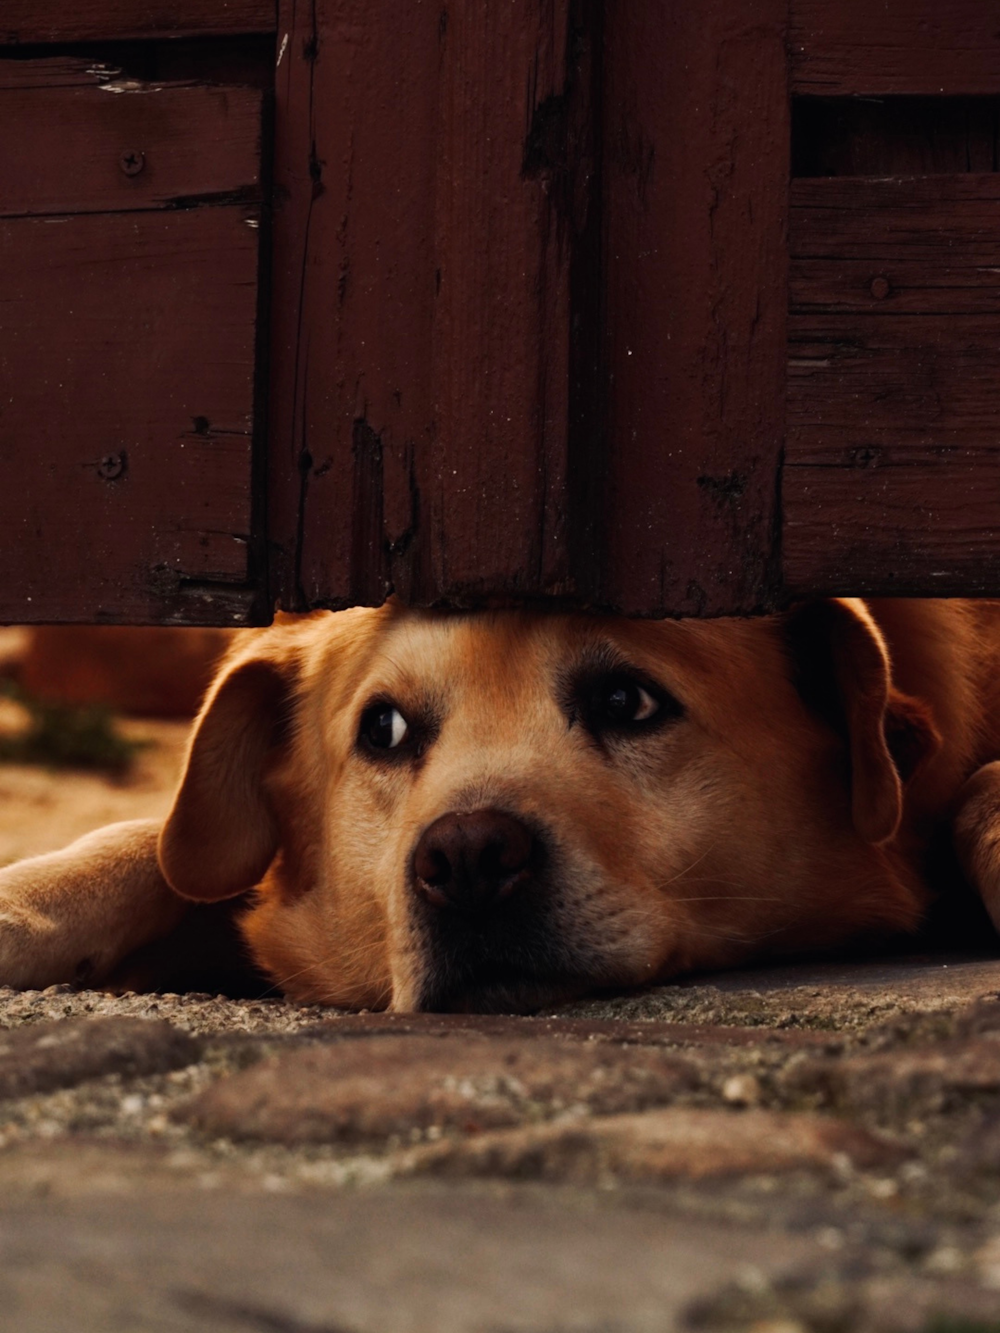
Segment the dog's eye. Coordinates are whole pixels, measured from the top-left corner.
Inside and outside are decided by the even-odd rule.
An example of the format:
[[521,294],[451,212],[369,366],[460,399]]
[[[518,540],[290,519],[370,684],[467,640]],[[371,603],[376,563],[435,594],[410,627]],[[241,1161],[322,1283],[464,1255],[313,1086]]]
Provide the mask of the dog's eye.
[[627,725],[648,721],[660,713],[661,705],[646,689],[637,682],[626,677],[619,677],[604,681],[599,689],[597,699],[599,718],[613,725]]
[[409,725],[399,709],[392,704],[383,702],[374,705],[367,709],[362,716],[360,734],[369,745],[377,749],[395,749],[405,741],[409,734]]
[[571,720],[578,716],[594,737],[637,734],[682,716],[684,711],[680,702],[660,687],[637,674],[621,669],[599,673],[580,682],[575,691],[575,706],[570,707]]

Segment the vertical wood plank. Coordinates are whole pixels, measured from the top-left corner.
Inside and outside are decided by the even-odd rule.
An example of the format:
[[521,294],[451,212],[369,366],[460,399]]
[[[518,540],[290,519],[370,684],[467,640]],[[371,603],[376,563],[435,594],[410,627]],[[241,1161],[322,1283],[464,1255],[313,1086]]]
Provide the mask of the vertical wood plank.
[[441,49],[438,7],[427,2],[400,7],[355,0],[286,0],[279,15],[275,164],[274,258],[269,508],[276,592],[285,607],[381,601],[387,591],[386,552],[413,546],[409,474],[433,427],[431,338],[435,291],[433,197]]
[[774,593],[777,478],[782,444],[787,291],[786,217],[790,138],[785,44],[787,0],[708,0],[702,5],[612,5],[606,23],[604,176],[608,465],[606,480],[606,568],[601,600],[625,612],[719,614],[750,610],[771,603]]
[[272,363],[271,534],[280,569],[276,590],[286,606],[378,602],[391,590],[424,602],[566,591],[568,575],[565,536],[571,268],[580,169],[567,145],[579,75],[567,0],[525,0],[489,7],[466,0],[405,6],[349,0],[284,0],[279,26],[278,113]]

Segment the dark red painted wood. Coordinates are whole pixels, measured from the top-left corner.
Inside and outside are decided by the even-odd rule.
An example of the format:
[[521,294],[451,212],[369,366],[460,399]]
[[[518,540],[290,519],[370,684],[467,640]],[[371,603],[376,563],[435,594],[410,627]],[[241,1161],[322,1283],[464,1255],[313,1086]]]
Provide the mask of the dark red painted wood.
[[[246,579],[250,517],[250,434],[252,425],[258,210],[205,208],[177,211],[0,221],[0,246],[5,334],[0,347],[0,376],[5,468],[13,483],[0,489],[0,567],[8,572],[0,588],[0,619],[144,620],[186,615],[183,581],[237,583]],[[217,609],[225,620],[225,597]]]
[[837,178],[794,182],[792,193],[792,314],[789,324],[788,432],[783,486],[785,575],[791,592],[996,593],[1000,578],[996,476],[1000,450],[1000,175],[966,175],[857,181]]
[[[0,136],[0,216],[132,210],[208,201],[235,194],[248,201],[260,198],[262,92],[253,88],[136,86],[133,80],[107,77],[93,61],[44,60],[40,61],[0,61],[0,122],[17,130]],[[123,169],[130,154],[141,169],[131,175]]]
[[606,28],[604,188],[608,434],[604,507],[607,547],[602,600],[629,612],[717,614],[751,609],[772,599],[778,465],[782,441],[787,283],[786,226],[789,136],[784,0],[715,0],[697,5],[617,5],[611,10]]
[[906,260],[964,263],[995,260],[997,243],[997,211],[1000,206],[1000,173],[869,179],[836,178],[794,181],[791,192],[790,252],[797,258],[876,259],[881,262],[894,255]]
[[[262,92],[254,88],[106,84],[104,75],[86,72],[95,62],[55,60],[0,62],[0,115],[15,130],[0,142],[0,419],[8,484],[0,493],[0,620],[245,620],[254,613],[248,556],[252,539],[252,451],[260,211],[261,193]],[[144,154],[141,171],[129,176],[118,161],[126,151]]]
[[[270,36],[213,45],[212,34],[275,33],[276,94],[267,532],[275,595],[286,607],[378,602],[391,590],[422,603],[551,598],[645,614],[717,614],[773,606],[785,592],[996,591],[998,510],[992,499],[1000,384],[998,124],[1000,1],[789,0],[753,0],[653,6],[569,0],[393,4],[386,0],[282,0],[278,29],[272,0],[89,0],[46,6],[8,0],[0,17],[0,42],[131,41],[121,75],[95,75],[70,59],[0,61],[0,114],[19,130],[0,141],[1,426],[12,485],[0,499],[0,559],[8,576],[0,615],[125,619],[242,619],[254,613],[247,539],[261,537],[253,486],[254,336],[262,171],[261,92],[219,84],[210,67],[270,66]],[[789,243],[790,92],[797,92],[794,162]],[[141,151],[144,170],[126,176],[118,159]],[[835,102],[855,94],[911,100]]]
[[933,430],[974,430],[995,435],[1000,414],[1000,314],[973,316],[880,316],[861,314],[854,316],[795,316],[790,325],[787,463],[795,460],[795,431],[819,426],[864,432],[904,428],[918,432]]
[[857,435],[848,436],[849,446],[837,452],[829,434],[824,433],[815,451],[824,461],[817,466],[801,462],[804,442],[800,442],[796,459],[784,469],[785,571],[789,595],[996,595],[1000,586],[1000,547],[997,540],[997,477],[1000,470],[1000,448],[934,442],[939,438],[928,430],[924,447],[916,448],[909,433],[878,435],[870,448],[854,445]]
[[276,24],[276,0],[154,0],[55,0],[4,0],[0,12],[0,45],[89,42],[273,32]]
[[416,601],[564,591],[568,577],[564,534],[569,372],[569,278],[580,172],[564,157],[578,71],[566,64],[569,20],[566,4],[529,0],[488,8],[466,0],[443,7],[286,0],[278,39],[288,52],[278,68],[270,476],[272,550],[284,557],[277,585],[287,605],[379,602],[391,588]]
[[1000,67],[1000,2],[994,0],[844,0],[790,0],[793,91],[798,94],[840,95],[959,94],[996,94]]
[[[870,258],[834,260],[792,256],[790,290],[792,314],[858,312],[927,315],[957,315],[1000,312],[1000,269],[985,255],[942,254],[941,259],[912,259],[894,246],[873,247]],[[994,253],[994,260],[1000,260],[1000,254]]]

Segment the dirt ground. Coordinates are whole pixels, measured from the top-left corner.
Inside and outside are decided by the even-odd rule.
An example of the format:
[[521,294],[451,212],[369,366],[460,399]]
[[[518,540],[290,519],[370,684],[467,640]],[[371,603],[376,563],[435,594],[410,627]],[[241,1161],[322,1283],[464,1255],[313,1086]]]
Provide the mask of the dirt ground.
[[57,849],[96,827],[120,820],[166,816],[183,759],[189,724],[148,719],[123,719],[117,725],[127,737],[147,743],[138,753],[131,773],[121,779],[90,772],[54,771],[32,765],[0,764],[0,866],[24,857]]
[[[165,816],[182,762],[190,723],[149,719],[118,719],[115,726],[129,739],[143,743],[127,776],[120,778],[83,771],[47,769],[36,765],[0,763],[0,865],[60,848],[93,828],[120,820]],[[19,627],[0,627],[0,677],[11,672],[26,649],[27,631]],[[0,711],[11,706],[0,700]]]

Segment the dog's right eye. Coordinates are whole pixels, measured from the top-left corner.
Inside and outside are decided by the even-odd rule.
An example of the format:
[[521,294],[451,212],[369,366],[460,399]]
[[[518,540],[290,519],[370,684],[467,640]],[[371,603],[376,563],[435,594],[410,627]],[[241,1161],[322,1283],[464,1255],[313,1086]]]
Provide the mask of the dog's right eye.
[[380,702],[369,707],[362,716],[360,730],[360,738],[373,748],[385,750],[395,749],[406,741],[410,730],[409,725],[399,709],[390,703]]

